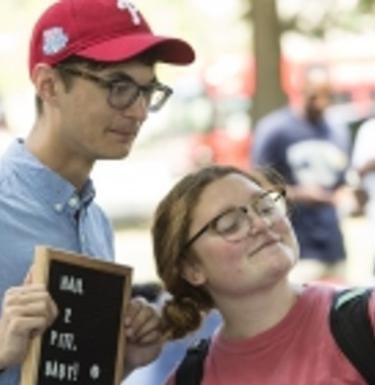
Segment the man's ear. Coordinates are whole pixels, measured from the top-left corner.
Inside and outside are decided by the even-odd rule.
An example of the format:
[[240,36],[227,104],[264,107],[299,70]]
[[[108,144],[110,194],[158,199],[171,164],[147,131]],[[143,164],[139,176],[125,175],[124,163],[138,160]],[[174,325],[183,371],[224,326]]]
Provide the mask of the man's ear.
[[186,259],[183,263],[182,268],[182,277],[193,286],[199,286],[203,285],[206,281],[206,279],[202,266],[198,260],[192,257]]
[[60,82],[55,70],[49,65],[42,63],[38,63],[33,69],[31,75],[31,79],[35,87],[36,93],[45,103],[49,104],[56,105],[57,101],[58,90],[59,84],[61,88],[61,80]]

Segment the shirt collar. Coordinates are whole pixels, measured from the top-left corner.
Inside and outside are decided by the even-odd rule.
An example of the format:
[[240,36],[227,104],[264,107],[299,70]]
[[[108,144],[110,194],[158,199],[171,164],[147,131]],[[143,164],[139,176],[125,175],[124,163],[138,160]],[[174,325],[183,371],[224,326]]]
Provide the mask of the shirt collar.
[[3,157],[3,165],[5,169],[16,174],[22,181],[26,189],[34,195],[38,199],[43,200],[54,207],[55,211],[63,211],[65,206],[75,211],[81,207],[90,204],[95,195],[95,190],[91,179],[89,177],[80,191],[79,191],[67,180],[44,164],[27,149],[22,139],[16,139],[9,147],[6,153]]

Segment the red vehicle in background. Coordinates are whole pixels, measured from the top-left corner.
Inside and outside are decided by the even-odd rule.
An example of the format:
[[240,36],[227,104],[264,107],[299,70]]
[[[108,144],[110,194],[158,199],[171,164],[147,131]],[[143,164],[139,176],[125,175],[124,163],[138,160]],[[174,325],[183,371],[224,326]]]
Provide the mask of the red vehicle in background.
[[254,60],[250,57],[222,57],[221,61],[207,67],[201,76],[205,94],[211,105],[211,122],[204,132],[195,132],[191,137],[191,156],[196,166],[212,163],[223,164],[231,164],[245,169],[250,167],[251,129],[251,107],[252,99],[255,89],[255,69]]
[[[251,137],[251,110],[252,100],[255,90],[255,64],[252,58],[231,57],[224,58],[219,62],[207,67],[203,74],[202,79],[204,94],[210,105],[211,111],[210,120],[202,131],[194,132],[190,138],[191,157],[195,167],[210,163],[231,164],[247,169],[250,165]],[[375,58],[349,59],[345,58],[318,62],[310,60],[298,61],[283,58],[280,68],[282,85],[289,99],[291,104],[298,104],[301,97],[302,87],[305,71],[314,66],[324,67],[328,72],[331,78],[333,93],[333,101],[328,113],[329,118],[336,122],[350,126],[353,138],[359,124],[371,116],[375,115],[375,78],[372,74],[375,70]]]

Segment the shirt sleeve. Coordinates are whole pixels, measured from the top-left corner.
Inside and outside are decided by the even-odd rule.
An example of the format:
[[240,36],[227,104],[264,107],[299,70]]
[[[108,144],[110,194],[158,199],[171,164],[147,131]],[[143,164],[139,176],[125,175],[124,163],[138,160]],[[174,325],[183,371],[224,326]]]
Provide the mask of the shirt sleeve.
[[282,145],[280,136],[278,135],[279,131],[277,127],[272,125],[266,120],[266,121],[259,123],[256,128],[255,133],[252,150],[252,164],[259,166],[270,166],[274,167],[278,162],[279,153]]
[[354,167],[360,167],[364,165],[368,161],[375,158],[374,150],[375,132],[375,119],[373,119],[368,121],[361,125],[358,131],[354,144],[353,152],[352,157],[352,163]]
[[173,372],[169,374],[165,383],[165,385],[175,385],[175,373],[176,375],[175,369]]

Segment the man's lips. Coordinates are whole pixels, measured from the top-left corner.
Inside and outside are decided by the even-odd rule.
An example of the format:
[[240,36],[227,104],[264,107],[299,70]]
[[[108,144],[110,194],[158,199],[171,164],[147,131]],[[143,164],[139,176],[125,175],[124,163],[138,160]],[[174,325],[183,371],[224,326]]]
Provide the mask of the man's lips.
[[138,130],[126,130],[116,129],[112,129],[108,131],[111,133],[117,135],[124,138],[128,138],[137,136],[138,132]]

